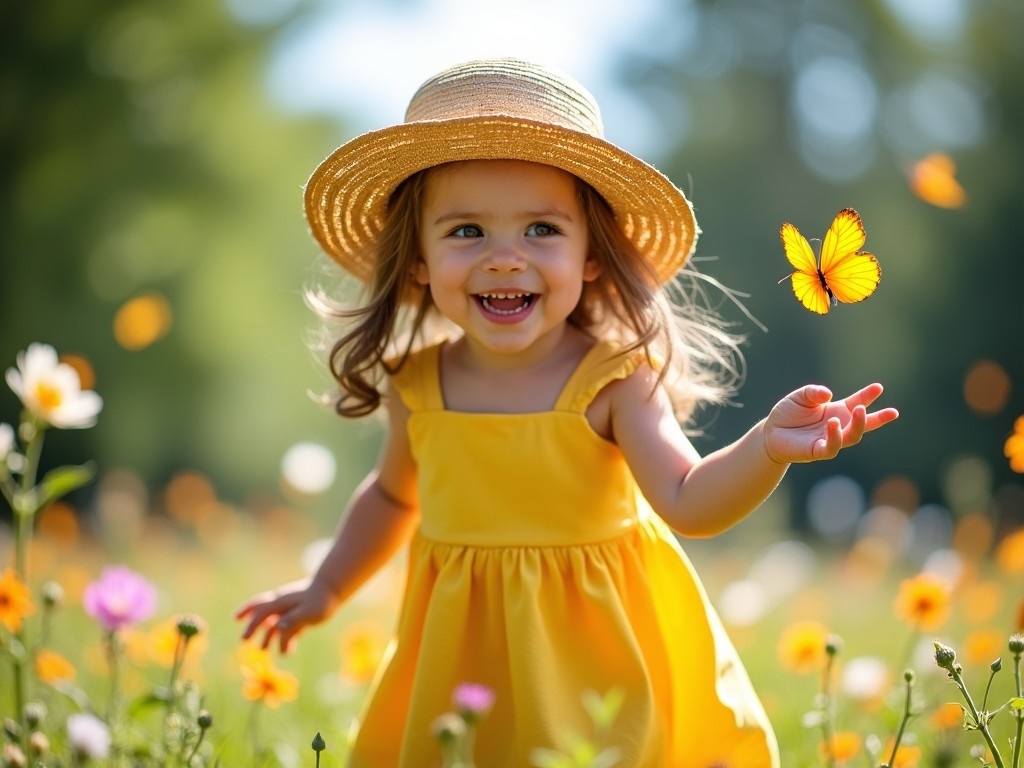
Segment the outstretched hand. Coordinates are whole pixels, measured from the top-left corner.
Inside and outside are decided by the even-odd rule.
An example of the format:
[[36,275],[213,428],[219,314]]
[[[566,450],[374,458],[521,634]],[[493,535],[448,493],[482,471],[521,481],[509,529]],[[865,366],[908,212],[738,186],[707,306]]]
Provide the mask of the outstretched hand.
[[833,400],[831,391],[822,385],[807,385],[789,394],[773,407],[763,425],[765,448],[769,457],[779,463],[800,463],[834,458],[842,449],[859,443],[865,433],[879,428],[895,420],[899,414],[895,408],[885,408],[869,413],[867,409],[883,392],[882,384],[873,383],[841,400]]
[[332,613],[336,604],[335,596],[314,581],[301,581],[288,584],[276,590],[255,595],[236,610],[235,619],[249,621],[242,634],[244,640],[263,632],[261,647],[267,649],[276,635],[281,653],[288,653],[293,649],[296,638],[308,627],[325,621]]

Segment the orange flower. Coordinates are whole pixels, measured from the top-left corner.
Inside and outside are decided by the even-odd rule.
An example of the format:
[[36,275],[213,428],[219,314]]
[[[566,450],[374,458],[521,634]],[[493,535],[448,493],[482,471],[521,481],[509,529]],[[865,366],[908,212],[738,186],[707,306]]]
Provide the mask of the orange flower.
[[823,668],[826,658],[826,646],[829,634],[827,628],[817,621],[806,620],[793,623],[782,632],[778,645],[778,655],[783,666],[800,674],[808,673]]
[[841,731],[833,734],[828,745],[822,743],[821,748],[822,757],[827,761],[846,762],[857,756],[860,751],[862,742],[861,738],[857,733],[849,731]]
[[243,681],[243,696],[252,701],[259,701],[271,708],[277,708],[283,703],[295,700],[298,694],[298,680],[292,673],[275,668],[268,652],[250,645],[241,647],[240,658]]
[[343,679],[357,685],[369,682],[376,672],[384,655],[389,638],[386,630],[375,622],[360,622],[352,625],[343,633],[340,644],[341,666],[341,675]]
[[931,713],[930,720],[931,725],[935,730],[944,731],[959,728],[962,726],[964,718],[963,708],[958,703],[947,703],[940,706]]
[[1004,454],[1008,458],[1011,469],[1016,472],[1024,473],[1024,416],[1020,416],[1015,420],[1014,427],[1014,431],[1004,444]]
[[[922,751],[920,747],[913,745],[902,743],[898,747],[895,755],[889,764],[891,768],[915,768],[920,760]],[[890,740],[882,754],[887,759],[892,753],[893,742]]]
[[927,573],[921,573],[916,576],[905,580],[901,583],[894,607],[897,616],[904,619],[915,628],[921,630],[930,630],[938,628],[948,617],[951,597],[951,591],[947,584],[934,575]]
[[29,589],[15,574],[12,568],[6,568],[0,578],[0,623],[11,632],[18,632],[21,628],[23,619],[34,611],[34,607],[31,601]]
[[990,629],[971,632],[965,638],[963,644],[963,657],[966,665],[988,665],[1001,655],[1006,645],[1006,634],[1000,631]]
[[1024,528],[1019,528],[1001,539],[996,550],[996,561],[1000,568],[1008,575],[1019,575],[1024,573]]
[[35,659],[35,668],[38,679],[45,684],[52,685],[60,681],[70,682],[75,680],[77,673],[75,668],[66,658],[55,652],[43,649],[37,652]]

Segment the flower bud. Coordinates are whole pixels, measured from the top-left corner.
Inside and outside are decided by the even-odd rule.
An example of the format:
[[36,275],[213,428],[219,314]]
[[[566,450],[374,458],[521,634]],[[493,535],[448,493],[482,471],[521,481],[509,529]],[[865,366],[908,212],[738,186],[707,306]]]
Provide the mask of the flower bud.
[[829,657],[834,657],[843,649],[843,641],[840,635],[835,634],[831,634],[827,637],[825,648],[826,652]]
[[495,698],[495,692],[486,686],[474,683],[462,683],[457,686],[453,694],[453,702],[458,713],[467,723],[477,722],[487,715],[493,705]]
[[431,727],[432,734],[443,744],[449,744],[461,738],[466,733],[466,723],[462,718],[453,713],[445,713],[434,720]]
[[1015,632],[1009,639],[1008,648],[1013,654],[1018,655],[1024,653],[1024,635]]
[[213,723],[213,718],[211,713],[207,709],[202,709],[198,714],[197,719],[197,723],[201,729],[205,731],[211,727]]
[[186,639],[189,639],[202,632],[205,627],[205,623],[201,617],[196,614],[180,614],[176,620],[176,626],[180,635]]
[[26,756],[17,744],[11,743],[5,745],[2,751],[2,765],[6,768],[24,768],[28,765]]
[[956,658],[956,652],[950,647],[936,641],[934,642],[935,654],[934,656],[937,666],[946,670],[952,672]]
[[322,736],[319,730],[315,735],[312,741],[311,746],[314,751],[318,753],[326,749],[326,743]]
[[46,705],[42,702],[38,701],[27,702],[24,708],[23,713],[25,721],[30,728],[37,728],[45,718],[47,713]]
[[903,676],[904,680],[908,683],[913,684],[915,680],[915,674],[913,670],[908,668],[904,670]]
[[996,673],[1000,671],[1002,667],[1002,661],[1000,656],[990,663],[990,669],[992,673]]
[[12,718],[9,717],[4,719],[3,726],[3,731],[8,740],[15,742],[19,741],[21,734],[21,728],[18,722]]
[[44,583],[41,589],[41,593],[43,601],[45,607],[52,608],[61,604],[65,598],[65,593],[63,587],[56,581],[51,580]]
[[46,734],[40,731],[33,731],[30,737],[29,746],[31,754],[35,757],[42,757],[49,753],[50,747],[50,743]]

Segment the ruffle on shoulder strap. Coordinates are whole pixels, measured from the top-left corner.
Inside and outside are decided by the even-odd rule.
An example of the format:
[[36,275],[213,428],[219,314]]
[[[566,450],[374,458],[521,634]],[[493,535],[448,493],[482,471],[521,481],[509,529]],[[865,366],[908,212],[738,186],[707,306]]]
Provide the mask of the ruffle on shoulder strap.
[[437,344],[413,352],[407,359],[399,371],[389,377],[390,388],[398,394],[408,409],[412,412],[443,409],[443,400],[440,389],[438,361],[442,344]]
[[586,355],[566,385],[556,405],[556,409],[584,413],[599,392],[611,382],[628,377],[642,364],[647,364],[647,358],[643,348],[625,353],[619,344],[607,340],[597,343]]

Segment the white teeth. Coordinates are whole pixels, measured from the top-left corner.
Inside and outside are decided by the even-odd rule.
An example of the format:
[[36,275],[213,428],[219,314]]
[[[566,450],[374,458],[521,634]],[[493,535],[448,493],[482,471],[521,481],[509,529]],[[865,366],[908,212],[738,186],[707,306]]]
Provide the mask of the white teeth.
[[[533,302],[534,294],[526,292],[520,293],[484,293],[478,294],[480,300],[482,304],[489,312],[502,315],[512,315],[524,312],[530,307]],[[492,300],[499,300],[502,299],[522,299],[522,305],[512,309],[500,309],[492,305]]]

